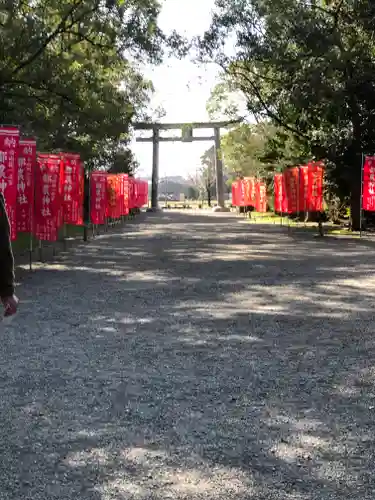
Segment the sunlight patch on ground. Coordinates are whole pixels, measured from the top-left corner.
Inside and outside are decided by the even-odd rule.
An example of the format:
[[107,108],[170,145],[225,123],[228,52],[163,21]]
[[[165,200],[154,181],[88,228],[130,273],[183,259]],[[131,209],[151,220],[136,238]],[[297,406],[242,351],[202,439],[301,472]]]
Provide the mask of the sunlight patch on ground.
[[108,454],[104,448],[90,448],[90,451],[82,451],[74,453],[69,453],[63,462],[70,467],[73,468],[85,467],[89,463],[95,463],[101,466],[105,466],[109,460]]
[[[133,448],[120,453],[125,466],[120,476],[95,489],[101,493],[103,500],[112,499],[114,494],[119,495],[127,495],[126,498],[131,498],[135,500],[145,500],[154,497],[160,499],[187,498],[197,498],[214,499],[233,498],[242,499],[244,494],[249,494],[253,485],[248,475],[240,471],[224,467],[213,467],[203,463],[202,468],[186,466],[186,468],[171,465],[172,458],[166,452],[149,450],[144,448]],[[126,464],[131,467],[132,474],[126,473]]]

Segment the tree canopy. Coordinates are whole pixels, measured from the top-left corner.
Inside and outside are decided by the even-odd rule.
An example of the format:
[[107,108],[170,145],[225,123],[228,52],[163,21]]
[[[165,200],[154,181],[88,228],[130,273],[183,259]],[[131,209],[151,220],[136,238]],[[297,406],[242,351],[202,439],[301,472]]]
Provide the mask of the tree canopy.
[[129,126],[134,117],[147,118],[146,109],[152,89],[152,83],[144,79],[139,64],[149,61],[160,62],[165,48],[176,48],[178,41],[177,34],[167,38],[158,27],[157,22],[160,6],[158,0],[37,0],[30,2],[19,0],[8,0],[1,3],[0,10],[0,122],[19,125],[24,134],[37,136],[39,149],[51,151],[60,149],[79,152],[89,168],[109,167],[122,158],[128,162],[128,168],[132,166],[134,160],[128,150]]
[[374,19],[375,9],[371,2],[360,0],[354,3],[350,0],[307,2],[295,0],[217,0],[215,15],[210,29],[200,41],[203,56],[220,64],[232,86],[242,91],[246,98],[248,109],[259,119],[269,119],[289,133],[302,145],[302,149],[309,150],[311,158],[325,159],[330,188],[342,197],[351,196],[353,216],[359,211],[361,154],[373,152],[375,141],[375,95],[374,91],[375,57]]

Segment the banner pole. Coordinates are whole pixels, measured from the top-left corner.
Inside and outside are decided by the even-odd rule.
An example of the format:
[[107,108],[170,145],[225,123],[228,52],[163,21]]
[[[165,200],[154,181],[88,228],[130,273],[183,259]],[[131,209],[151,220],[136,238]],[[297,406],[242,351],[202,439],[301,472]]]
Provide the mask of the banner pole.
[[275,174],[273,177],[273,186],[274,202],[274,224],[276,224],[276,198],[275,181]]
[[300,216],[300,210],[299,212],[300,206],[299,207],[300,200],[301,178],[300,173],[300,169],[298,166],[297,175],[297,228],[299,228]]
[[39,261],[42,262],[43,260],[42,242],[42,240],[39,240],[38,242],[39,254]]
[[285,189],[284,182],[284,177],[283,172],[281,172],[280,183],[280,225],[282,228],[283,224],[283,219],[284,213],[283,211],[284,207],[283,200],[285,195],[284,194],[284,187]]
[[34,224],[35,202],[35,192],[36,176],[37,154],[35,150],[35,160],[33,164],[32,171],[32,203],[30,203],[29,213],[30,221],[30,228],[29,251],[29,267],[30,273],[32,270],[33,259],[32,261],[33,254]]
[[[307,223],[306,224],[307,215],[307,196],[306,196],[308,189],[308,172],[307,170],[307,175],[304,174],[303,182],[303,186],[304,206],[304,226],[306,229]],[[305,182],[307,179],[307,184],[305,187]]]
[[[86,210],[84,210],[83,239],[84,243],[88,241],[88,229],[90,225],[91,205],[91,175],[89,175],[88,184],[88,188],[87,186],[88,191],[87,199],[88,199]],[[85,191],[85,187],[87,184],[84,179],[84,200],[86,200]],[[83,169],[83,177],[85,180],[85,172]],[[93,238],[94,236],[94,227],[92,227]]]
[[361,157],[361,185],[360,204],[360,237],[362,237],[362,228],[363,210],[362,208],[363,204],[363,174],[364,166],[365,156],[362,152]]
[[34,223],[33,216],[35,209],[35,168],[33,168],[32,183],[33,181],[33,198],[32,203],[30,203],[29,215],[30,219],[30,223],[29,244],[29,267],[30,273],[32,270],[32,265],[33,243],[33,235]]

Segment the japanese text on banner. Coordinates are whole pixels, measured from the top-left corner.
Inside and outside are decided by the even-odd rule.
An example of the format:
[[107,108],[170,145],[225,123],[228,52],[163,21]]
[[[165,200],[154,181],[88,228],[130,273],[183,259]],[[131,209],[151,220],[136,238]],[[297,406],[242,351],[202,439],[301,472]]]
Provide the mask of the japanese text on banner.
[[299,166],[299,191],[298,206],[299,204],[298,211],[301,212],[305,212],[309,211],[309,175],[308,166]]
[[18,232],[33,232],[34,202],[34,175],[36,164],[36,141],[32,139],[24,139],[19,141],[18,168],[18,177],[17,190],[18,194],[17,199],[17,228]]
[[232,184],[232,205],[235,206],[239,206],[239,182],[238,180],[234,180]]
[[107,176],[107,216],[111,218],[115,219],[120,217],[120,202],[119,175],[112,174]]
[[80,159],[80,156],[76,154],[70,154],[64,153],[62,157],[64,173],[63,184],[63,197],[64,219],[64,223],[76,225],[82,224],[83,220],[82,214],[83,208],[82,199],[82,188],[83,170]]
[[310,212],[321,212],[323,209],[323,186],[324,168],[322,163],[310,163],[308,166],[308,175],[309,177],[308,186],[307,210]]
[[6,208],[10,224],[11,239],[14,240],[17,238],[17,192],[18,170],[19,129],[13,127],[0,127],[0,190],[3,194],[5,199]]
[[274,176],[274,207],[275,211],[282,214],[287,213],[287,204],[285,188],[284,183],[284,177],[282,173],[276,173]]
[[129,177],[126,173],[126,175],[124,175],[124,215],[128,215],[129,213]]
[[107,200],[107,174],[103,172],[94,172],[91,174],[90,191],[90,219],[92,223],[97,225],[101,225],[105,223],[106,216]]
[[288,213],[294,213],[298,212],[299,204],[298,205],[299,183],[299,169],[300,168],[296,167],[286,169],[285,174],[285,178],[286,190],[288,205]]
[[61,215],[61,159],[59,155],[38,154],[37,159],[37,165],[35,179],[35,235],[38,239],[46,241],[56,241],[58,237],[59,222]]
[[261,213],[265,213],[267,210],[267,190],[266,185],[265,183],[261,181],[257,181],[256,184],[256,203],[255,207],[257,212]]
[[254,206],[255,204],[255,189],[254,191],[255,183],[255,179],[253,178],[248,177],[243,179],[244,187],[244,205],[247,206]]
[[120,204],[121,216],[128,215],[129,211],[129,189],[128,174],[120,174]]

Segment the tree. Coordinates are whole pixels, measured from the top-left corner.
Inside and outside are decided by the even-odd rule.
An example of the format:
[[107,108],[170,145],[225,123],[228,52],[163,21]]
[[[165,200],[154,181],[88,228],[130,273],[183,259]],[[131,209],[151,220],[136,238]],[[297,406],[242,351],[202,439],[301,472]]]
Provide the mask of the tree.
[[188,198],[192,200],[197,200],[199,197],[199,190],[194,186],[189,186],[188,191]]
[[200,184],[203,188],[207,197],[208,206],[211,207],[212,198],[215,193],[215,163],[216,159],[215,154],[215,147],[213,146],[203,154],[201,158],[202,166],[199,173]]
[[139,162],[135,159],[134,155],[130,149],[126,147],[118,150],[117,151],[112,164],[108,171],[113,174],[122,173],[128,173],[133,175],[139,166]]
[[168,39],[158,27],[157,22],[160,6],[158,0],[76,0],[72,3],[65,0],[36,0],[32,2],[16,1],[1,2],[0,10],[0,123],[12,123],[20,125],[24,134],[37,136],[39,149],[51,151],[60,149],[80,153],[87,168],[110,167],[122,155],[130,137],[129,125],[135,117],[147,119],[145,111],[153,88],[151,83],[144,79],[138,68],[140,63],[148,61],[161,62],[164,47],[176,48],[179,39],[174,33]]
[[[268,118],[292,135],[301,145],[301,149],[310,152],[310,158],[325,159],[330,189],[341,197],[350,196],[352,212],[353,227],[358,229],[359,219],[361,153],[372,151],[375,140],[375,100],[373,75],[375,71],[374,5],[364,0],[356,2],[341,0],[337,2],[301,2],[297,0],[231,0],[220,0],[210,29],[201,41],[202,53],[220,64],[233,86],[242,91],[246,97],[248,109],[259,119]],[[226,49],[226,42],[229,38],[234,41],[235,52],[232,56]]]

